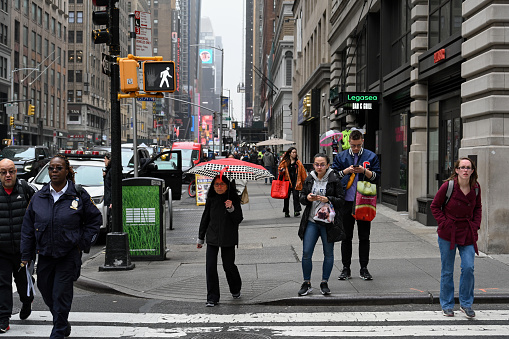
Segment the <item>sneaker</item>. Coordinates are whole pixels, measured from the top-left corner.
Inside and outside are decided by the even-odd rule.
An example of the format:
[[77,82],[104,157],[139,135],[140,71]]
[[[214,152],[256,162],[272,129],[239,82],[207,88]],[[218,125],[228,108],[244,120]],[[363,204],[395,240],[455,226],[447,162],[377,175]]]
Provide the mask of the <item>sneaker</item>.
[[301,288],[298,292],[298,294],[299,296],[303,296],[307,295],[307,294],[312,292],[312,290],[310,282],[304,282],[301,287]]
[[65,338],[66,337],[69,337],[71,334],[71,325],[68,321],[67,323],[67,327],[64,333]]
[[349,267],[343,267],[343,268],[340,275],[339,274],[338,280],[347,280],[351,278],[351,271]]
[[364,267],[360,269],[360,278],[364,280],[373,280],[373,279],[372,275],[371,275],[366,267]]
[[289,213],[285,213],[285,217],[288,218],[290,218],[290,214]]
[[475,317],[475,313],[473,309],[470,307],[466,307],[460,306],[460,310],[464,313],[465,313],[465,316],[470,319]]
[[320,286],[320,290],[322,294],[323,295],[327,295],[331,294],[331,292],[328,286],[328,283],[326,282],[321,282]]
[[8,320],[1,322],[0,325],[0,333],[6,333],[9,329],[10,331],[10,328]]
[[443,309],[442,311],[444,316],[449,317],[454,317],[454,313],[453,309]]
[[301,213],[299,212],[294,212],[294,216],[297,217],[299,217]]
[[22,307],[19,313],[19,317],[22,321],[23,320],[27,319],[30,315],[32,310],[31,309],[32,303],[30,302],[26,302],[28,303],[23,303]]
[[241,293],[240,291],[237,293],[232,294],[232,297],[235,299],[239,299],[241,297]]
[[207,301],[206,303],[206,307],[213,307],[219,303],[212,301]]

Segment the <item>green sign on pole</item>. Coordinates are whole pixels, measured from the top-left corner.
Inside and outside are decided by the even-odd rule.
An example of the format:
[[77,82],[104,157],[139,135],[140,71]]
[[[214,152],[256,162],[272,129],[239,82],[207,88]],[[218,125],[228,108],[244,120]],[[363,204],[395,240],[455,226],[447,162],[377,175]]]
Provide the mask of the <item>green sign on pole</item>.
[[122,190],[123,218],[123,230],[128,234],[129,242],[130,254],[133,260],[137,259],[146,260],[158,259],[163,260],[165,255],[165,242],[162,222],[163,218],[162,211],[162,190],[164,183],[163,179],[149,178],[133,178],[124,180]]

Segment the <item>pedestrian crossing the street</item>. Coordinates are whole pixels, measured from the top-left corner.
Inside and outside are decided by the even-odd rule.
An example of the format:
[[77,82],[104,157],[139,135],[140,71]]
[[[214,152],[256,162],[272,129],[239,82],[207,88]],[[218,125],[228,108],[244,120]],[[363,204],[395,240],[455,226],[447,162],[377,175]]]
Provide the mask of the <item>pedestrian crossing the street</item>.
[[[384,312],[334,312],[288,313],[194,314],[130,313],[71,312],[69,319],[72,325],[72,338],[195,338],[198,333],[200,338],[237,338],[249,334],[262,335],[266,338],[355,337],[443,337],[480,336],[488,338],[507,337],[509,332],[509,310],[478,310],[475,319],[467,319],[458,311],[454,318],[445,317],[438,311]],[[3,336],[11,338],[21,337],[28,338],[47,338],[52,330],[51,313],[44,311],[34,311],[28,320],[20,321],[15,314],[11,319],[11,329]]]

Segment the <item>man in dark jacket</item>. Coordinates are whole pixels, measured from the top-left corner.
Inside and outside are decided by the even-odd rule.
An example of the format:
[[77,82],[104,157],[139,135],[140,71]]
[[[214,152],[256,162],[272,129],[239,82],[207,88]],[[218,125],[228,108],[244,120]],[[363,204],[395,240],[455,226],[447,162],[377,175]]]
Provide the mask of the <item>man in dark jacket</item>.
[[[342,210],[344,231],[346,235],[346,239],[342,241],[341,249],[343,268],[338,280],[348,280],[351,276],[351,270],[352,244],[354,225],[356,221],[352,215],[352,208],[355,200],[358,180],[362,180],[376,183],[379,179],[381,172],[379,161],[375,153],[363,148],[363,144],[364,140],[363,135],[359,130],[353,130],[349,137],[350,149],[345,150],[336,155],[332,167],[339,174],[345,193],[345,203]],[[365,221],[357,220],[359,244],[360,277],[364,280],[371,280],[373,279],[367,268],[369,260],[370,244],[370,231],[371,221]]]
[[[275,161],[274,156],[271,152],[271,148],[267,148],[266,152],[264,154],[262,159],[263,163],[263,165],[270,173],[274,175],[274,169]],[[272,183],[273,179],[274,178],[270,178],[270,183]],[[267,178],[265,178],[265,184],[267,184]]]
[[0,333],[4,333],[9,330],[9,319],[12,313],[13,304],[12,279],[14,277],[20,299],[22,303],[22,307],[19,315],[20,319],[27,319],[31,313],[31,305],[34,298],[33,295],[27,295],[27,281],[26,268],[20,266],[21,262],[20,246],[21,234],[21,230],[24,214],[31,198],[34,193],[34,189],[25,182],[23,184],[17,177],[17,172],[14,162],[8,159],[0,160],[0,180],[2,184],[0,191],[0,308]]

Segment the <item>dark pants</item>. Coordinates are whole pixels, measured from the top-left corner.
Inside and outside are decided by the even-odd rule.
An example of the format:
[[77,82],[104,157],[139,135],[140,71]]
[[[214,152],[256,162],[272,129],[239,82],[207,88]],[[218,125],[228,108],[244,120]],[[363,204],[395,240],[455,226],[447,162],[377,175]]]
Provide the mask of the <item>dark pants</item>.
[[77,248],[64,257],[56,258],[39,255],[37,270],[37,284],[46,305],[48,306],[53,317],[53,328],[51,334],[50,339],[64,338],[64,334],[68,323],[68,317],[71,307],[73,296],[73,282],[77,279],[81,265],[81,253]]
[[300,212],[301,210],[301,206],[299,201],[299,197],[300,191],[294,190],[295,184],[291,184],[293,185],[289,189],[290,192],[288,197],[284,199],[284,205],[283,212],[285,213],[289,213],[289,205],[290,197],[293,197],[293,204],[294,212]]
[[[218,254],[220,247],[207,244],[206,259],[207,298],[207,301],[219,302],[220,298],[220,290],[218,273],[217,268]],[[221,256],[223,265],[230,291],[230,293],[235,294],[240,292],[242,285],[241,278],[237,267],[235,264],[235,247],[221,247]]]
[[26,268],[20,268],[21,258],[21,254],[18,254],[7,257],[0,256],[0,322],[8,321],[12,313],[13,303],[12,280],[13,276],[20,299],[21,303],[31,303],[34,299],[33,295],[27,297],[27,289]]
[[[352,254],[352,243],[355,220],[352,215],[353,201],[345,201],[342,211],[343,217],[343,223],[344,231],[346,235],[346,239],[342,241],[341,247],[342,261],[344,267],[350,267]],[[371,222],[365,221],[357,221],[357,226],[359,242],[359,261],[361,267],[367,267],[369,262],[370,240],[370,232]]]
[[[270,172],[270,173],[274,175],[274,170],[273,166],[264,166],[266,170]],[[274,178],[270,178],[270,183],[272,183],[273,179]],[[267,178],[265,178],[265,184],[267,184]]]

